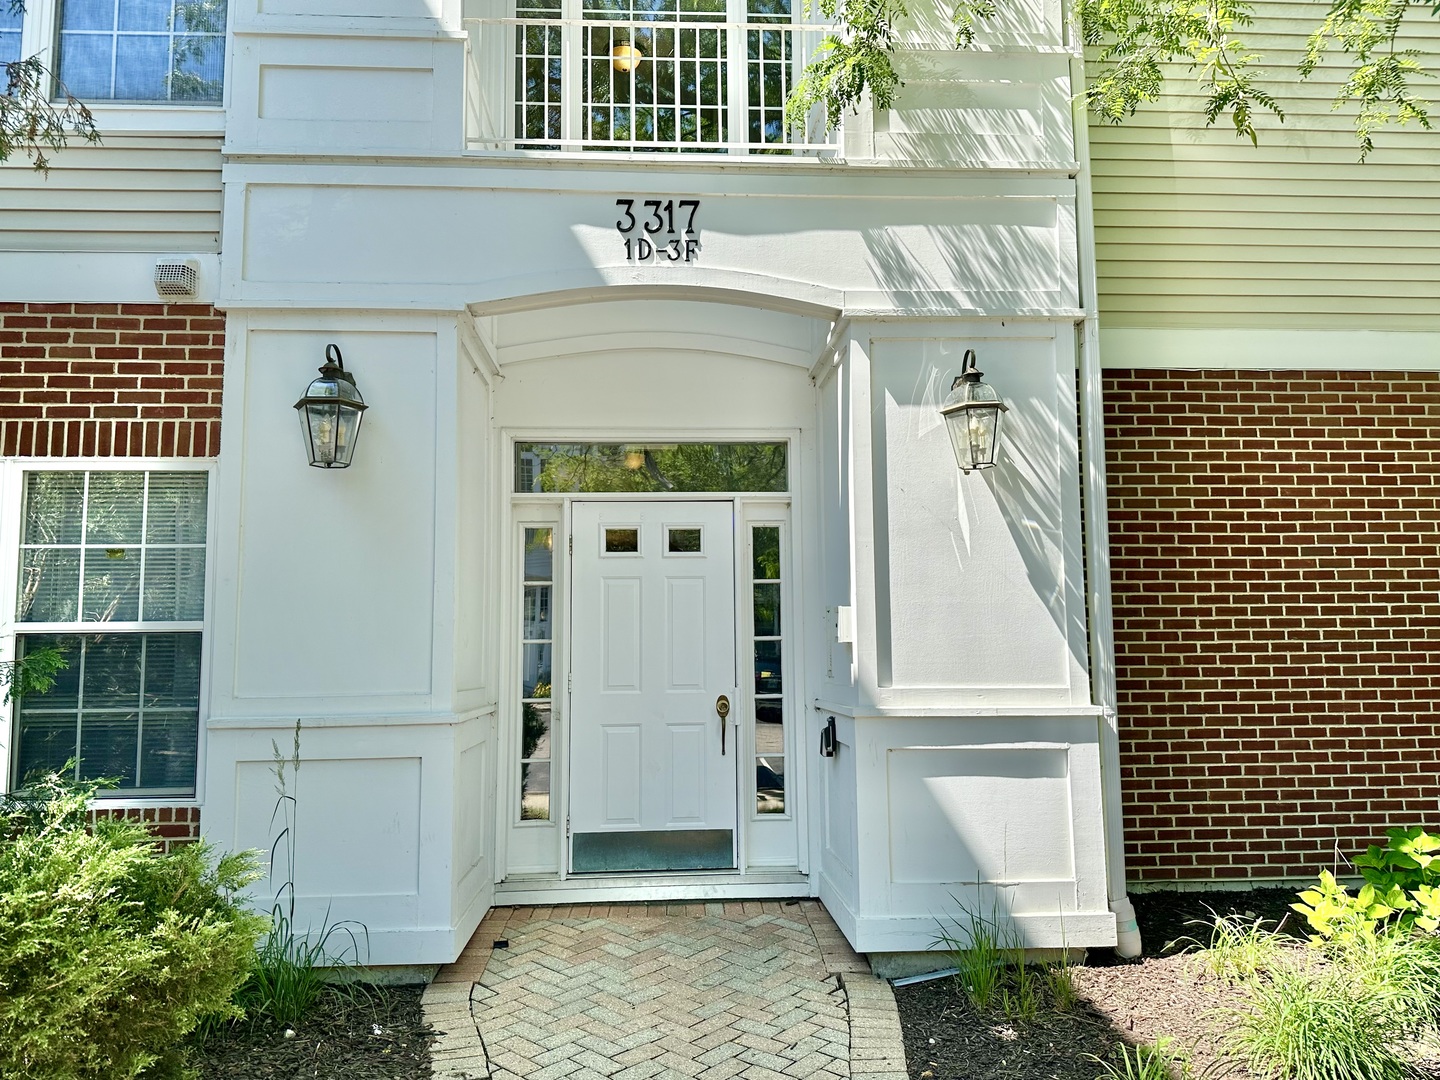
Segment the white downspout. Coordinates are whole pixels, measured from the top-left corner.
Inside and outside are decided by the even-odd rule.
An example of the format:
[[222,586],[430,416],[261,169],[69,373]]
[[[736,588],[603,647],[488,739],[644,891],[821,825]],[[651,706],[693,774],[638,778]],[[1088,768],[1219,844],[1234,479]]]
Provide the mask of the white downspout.
[[1071,61],[1072,121],[1079,170],[1076,176],[1079,279],[1084,316],[1079,328],[1079,401],[1081,432],[1088,604],[1090,620],[1090,660],[1093,698],[1103,709],[1100,737],[1103,811],[1109,905],[1117,920],[1117,954],[1128,959],[1141,955],[1142,945],[1134,908],[1126,892],[1113,615],[1111,584],[1101,367],[1099,346],[1096,259],[1087,112],[1083,96],[1085,77],[1083,58],[1079,54],[1078,30],[1072,18],[1070,30],[1073,53]]

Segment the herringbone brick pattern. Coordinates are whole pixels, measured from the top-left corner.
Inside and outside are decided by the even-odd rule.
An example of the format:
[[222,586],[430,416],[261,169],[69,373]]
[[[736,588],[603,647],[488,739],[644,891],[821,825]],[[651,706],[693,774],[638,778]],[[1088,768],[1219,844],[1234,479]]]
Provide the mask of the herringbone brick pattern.
[[[817,902],[793,904],[689,904],[497,910],[482,925],[460,961],[444,970],[426,995],[427,1016],[442,1032],[434,1049],[437,1075],[512,1080],[782,1080],[904,1080],[904,1060],[892,996],[848,947]],[[852,1037],[852,1006],[860,1010],[858,1039]]]

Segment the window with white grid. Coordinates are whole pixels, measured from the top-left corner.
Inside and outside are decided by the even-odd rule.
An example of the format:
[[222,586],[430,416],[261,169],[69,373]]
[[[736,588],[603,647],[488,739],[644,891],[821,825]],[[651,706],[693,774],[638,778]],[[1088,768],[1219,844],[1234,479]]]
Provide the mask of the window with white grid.
[[60,0],[57,77],[72,94],[86,101],[110,100],[146,102],[220,102],[222,93],[227,0]]
[[16,610],[18,658],[44,646],[60,648],[67,665],[50,691],[25,697],[17,704],[11,782],[18,786],[34,773],[69,767],[77,779],[109,777],[119,784],[101,795],[191,795],[195,790],[199,727],[201,645],[205,601],[208,473],[198,471],[37,471],[25,475]]
[[784,104],[800,71],[790,0],[520,0],[516,10],[516,141],[521,147],[607,149],[622,147],[721,153],[739,147],[783,150],[795,135],[784,122]]

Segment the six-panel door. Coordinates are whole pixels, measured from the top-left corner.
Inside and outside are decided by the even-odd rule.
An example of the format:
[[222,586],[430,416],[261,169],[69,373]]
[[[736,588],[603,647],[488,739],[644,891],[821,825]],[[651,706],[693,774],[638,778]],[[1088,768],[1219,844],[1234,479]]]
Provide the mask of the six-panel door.
[[570,820],[572,873],[734,868],[738,744],[737,709],[716,709],[722,696],[733,707],[738,696],[735,651],[734,507],[728,502],[575,503],[573,521],[571,659]]

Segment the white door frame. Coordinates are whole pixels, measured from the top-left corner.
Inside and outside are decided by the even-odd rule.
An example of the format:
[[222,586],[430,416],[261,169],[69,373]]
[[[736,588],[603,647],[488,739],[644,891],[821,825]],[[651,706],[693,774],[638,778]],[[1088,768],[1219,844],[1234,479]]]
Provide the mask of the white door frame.
[[[497,879],[504,880],[516,873],[542,891],[549,884],[603,877],[595,874],[568,875],[568,839],[564,833],[569,807],[569,693],[555,695],[551,739],[551,826],[554,838],[554,863],[543,868],[512,870],[509,850],[512,830],[541,827],[515,822],[518,803],[519,665],[518,627],[520,619],[520,529],[525,526],[553,527],[557,547],[573,534],[572,507],[575,501],[734,501],[735,507],[736,655],[743,661],[749,646],[748,603],[741,603],[748,580],[748,531],[752,524],[779,523],[786,535],[781,549],[789,580],[783,593],[789,610],[784,663],[787,740],[786,813],[782,819],[757,823],[753,802],[753,767],[737,773],[737,868],[732,871],[679,871],[662,876],[678,881],[698,878],[739,882],[761,873],[809,873],[812,843],[807,770],[809,691],[805,660],[808,623],[814,620],[805,605],[810,579],[805,570],[812,544],[808,529],[809,462],[802,457],[800,433],[794,429],[594,432],[506,429],[497,433],[494,510],[503,523],[501,557],[496,564],[500,619],[496,655],[501,667],[496,681],[500,730],[495,849]],[[535,494],[513,492],[515,443],[703,442],[707,441],[786,441],[789,458],[789,492],[758,493],[603,492]],[[569,546],[554,561],[553,602],[564,609],[551,613],[557,624],[551,672],[570,671]],[[794,830],[795,861],[751,863],[752,834],[760,824]],[[755,754],[753,723],[741,722],[738,731],[741,769]],[[746,680],[733,706],[744,716],[753,714],[753,680]],[[637,880],[636,894],[652,890],[652,874],[614,875]]]

